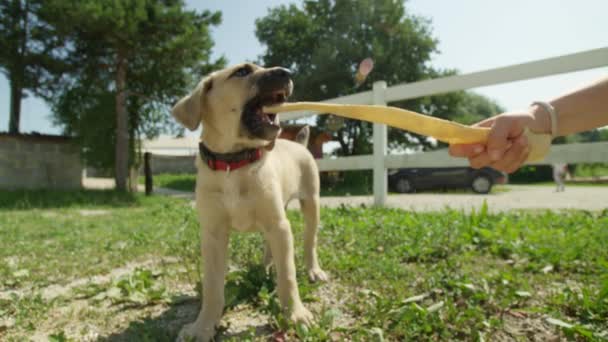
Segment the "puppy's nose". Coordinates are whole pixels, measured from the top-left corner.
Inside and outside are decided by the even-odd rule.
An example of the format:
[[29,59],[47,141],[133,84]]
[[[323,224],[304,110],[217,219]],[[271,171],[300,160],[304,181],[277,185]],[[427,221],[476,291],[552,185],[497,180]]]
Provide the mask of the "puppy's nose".
[[288,69],[287,68],[277,67],[271,72],[275,75],[274,76],[285,78],[289,78],[292,76],[292,72]]

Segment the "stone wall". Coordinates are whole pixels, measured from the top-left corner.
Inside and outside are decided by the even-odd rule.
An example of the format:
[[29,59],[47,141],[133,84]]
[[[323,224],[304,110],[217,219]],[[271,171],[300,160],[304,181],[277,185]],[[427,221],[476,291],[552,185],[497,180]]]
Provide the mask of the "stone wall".
[[77,189],[82,187],[82,165],[78,148],[71,143],[71,139],[66,137],[34,134],[30,135],[15,135],[0,133],[0,189],[18,189],[23,188],[32,189],[39,188],[62,189]]
[[[152,154],[150,162],[151,164],[151,171],[153,175],[165,173],[180,174],[196,174],[195,156],[181,156],[159,155]],[[143,164],[140,169],[140,174],[143,174]]]

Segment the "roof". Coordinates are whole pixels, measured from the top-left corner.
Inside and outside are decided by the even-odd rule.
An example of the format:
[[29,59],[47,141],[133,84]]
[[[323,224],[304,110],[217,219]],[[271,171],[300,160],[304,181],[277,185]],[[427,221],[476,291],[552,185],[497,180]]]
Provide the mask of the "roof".
[[17,134],[4,132],[0,132],[0,139],[8,138],[38,142],[47,142],[62,143],[66,143],[71,142],[74,138],[67,136],[55,135],[41,134],[36,132],[25,134],[19,133]]
[[149,152],[157,154],[172,155],[190,155],[198,153],[198,147],[199,139],[195,137],[182,137],[160,136],[151,140],[142,140],[142,150],[145,152]]

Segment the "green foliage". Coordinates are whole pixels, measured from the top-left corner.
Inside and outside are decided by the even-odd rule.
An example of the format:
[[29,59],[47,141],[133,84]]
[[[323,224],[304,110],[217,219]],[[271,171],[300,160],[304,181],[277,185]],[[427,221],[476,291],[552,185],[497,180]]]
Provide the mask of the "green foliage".
[[[257,305],[259,301],[267,302],[271,292],[275,290],[275,285],[269,274],[261,264],[250,264],[238,270],[227,275],[225,289],[226,307],[231,308],[243,302],[250,302]],[[261,299],[259,293],[264,293]]]
[[574,166],[574,177],[589,177],[594,178],[592,177],[608,176],[608,165],[605,163],[590,163],[586,164],[578,164]]
[[544,182],[553,181],[552,165],[529,165],[522,167],[515,172],[509,176],[509,182],[514,184]]
[[[428,20],[408,13],[404,3],[388,0],[375,1],[367,0],[348,1],[344,0],[304,1],[301,6],[291,5],[272,8],[266,16],[256,21],[256,36],[267,49],[260,58],[264,65],[281,65],[293,69],[295,86],[294,99],[316,101],[350,94],[371,89],[373,81],[385,80],[390,85],[405,82],[409,82],[455,74],[450,70],[435,70],[429,66],[432,55],[437,52],[437,40],[431,35],[431,26]],[[391,104],[438,117],[460,119],[469,122],[498,111],[496,105],[480,96],[461,92]],[[334,133],[334,139],[340,143],[339,155],[366,154],[371,152],[372,124],[353,120],[344,120],[344,124]],[[400,149],[409,146],[431,146],[424,138],[391,129],[389,133],[389,146],[393,149]],[[360,61],[367,57],[374,58],[375,66],[366,83],[357,88],[353,79]],[[328,116],[319,116],[316,123],[321,127],[326,127]]]
[[[186,10],[182,1],[139,0],[103,1],[82,1],[57,1],[55,9],[62,19],[57,23],[70,45],[69,60],[72,67],[71,72],[62,78],[62,91],[52,99],[55,123],[63,127],[66,133],[79,137],[85,159],[89,165],[111,169],[116,157],[115,144],[119,135],[127,134],[130,140],[128,153],[130,164],[136,164],[137,141],[144,137],[153,137],[162,132],[178,133],[183,131],[175,125],[169,114],[171,105],[188,91],[203,75],[225,63],[223,58],[211,62],[211,49],[213,45],[208,28],[221,22],[221,13],[205,11],[201,13]],[[121,93],[125,95],[128,127],[127,132],[117,133],[117,119],[121,104],[117,102]],[[125,75],[121,74],[118,67],[123,62],[125,66]]]
[[30,94],[40,95],[44,96],[54,89],[54,75],[61,73],[65,70],[64,58],[65,42],[58,37],[53,23],[53,18],[49,15],[52,10],[52,5],[49,1],[37,0],[2,0],[0,4],[0,71],[7,76],[11,90],[11,96],[9,130],[13,133],[19,133],[20,115],[20,106],[22,98]]
[[468,125],[476,123],[486,118],[494,116],[504,112],[504,109],[494,101],[476,93],[472,92],[466,92],[457,105],[455,110],[451,108],[453,111],[449,118],[450,119]]
[[566,137],[566,143],[578,143],[593,142],[597,142],[608,141],[608,129],[595,129],[588,131],[579,133]]
[[72,341],[68,338],[67,338],[64,331],[61,331],[61,332],[49,335],[47,339],[51,342],[67,342]]
[[373,172],[370,170],[359,170],[355,171],[346,171],[338,173],[321,173],[321,196],[338,196],[361,195],[369,195],[373,193]]
[[160,302],[165,302],[169,299],[166,287],[161,283],[157,281],[158,273],[154,273],[150,270],[146,269],[137,268],[132,274],[122,277],[115,281],[112,287],[102,296],[96,296],[97,301],[103,299],[107,296],[114,304],[123,303],[130,303],[138,305],[148,305]]

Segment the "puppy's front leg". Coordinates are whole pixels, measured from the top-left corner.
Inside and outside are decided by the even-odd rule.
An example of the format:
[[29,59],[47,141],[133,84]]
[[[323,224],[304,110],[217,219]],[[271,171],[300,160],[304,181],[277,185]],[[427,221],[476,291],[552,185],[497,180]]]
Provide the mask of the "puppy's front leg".
[[277,275],[278,296],[283,309],[288,312],[290,319],[295,322],[309,324],[312,322],[312,314],[306,309],[302,303],[299,295],[296,277],[293,237],[289,221],[285,217],[275,228],[265,232],[265,237],[269,244],[274,262],[276,267]]
[[229,238],[229,229],[220,228],[213,230],[203,229],[201,245],[201,250],[203,265],[203,290],[202,307],[197,319],[194,323],[185,326],[180,334],[180,340],[188,341],[187,337],[194,338],[198,342],[207,342],[211,340],[215,333],[215,326],[219,323],[224,305],[224,285],[227,261],[227,253]]

